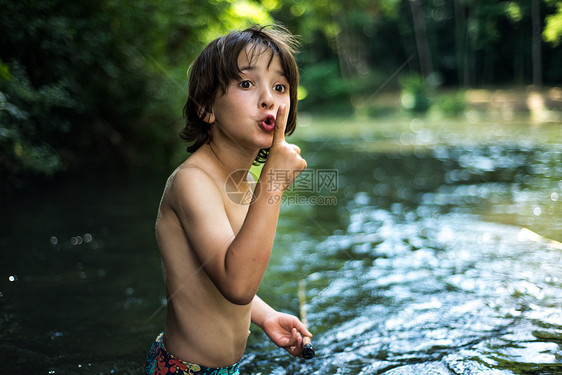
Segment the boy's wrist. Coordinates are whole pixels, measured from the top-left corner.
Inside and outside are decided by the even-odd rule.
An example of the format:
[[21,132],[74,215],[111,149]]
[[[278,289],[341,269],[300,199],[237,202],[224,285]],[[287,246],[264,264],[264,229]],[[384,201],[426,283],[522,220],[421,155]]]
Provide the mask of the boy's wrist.
[[283,194],[286,189],[282,189],[278,186],[270,186],[270,184],[260,181],[257,185],[254,191],[254,202],[259,200],[263,200],[271,204],[276,204],[281,202]]
[[262,300],[256,295],[253,301],[252,306],[252,314],[251,318],[252,322],[258,326],[263,329],[265,321],[278,312]]
[[284,191],[288,190],[293,183],[301,172],[301,170],[283,169],[279,169],[268,167],[264,167],[260,176],[260,182],[263,188],[269,193],[278,193],[282,195]]

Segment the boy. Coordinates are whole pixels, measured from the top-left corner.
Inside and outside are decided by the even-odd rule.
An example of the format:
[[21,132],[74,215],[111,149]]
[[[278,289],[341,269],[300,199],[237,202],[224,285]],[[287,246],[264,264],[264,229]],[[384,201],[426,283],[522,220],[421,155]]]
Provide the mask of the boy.
[[[231,33],[210,43],[192,64],[189,82],[189,98],[185,106],[186,124],[180,135],[191,144],[187,150],[193,154],[172,173],[167,182],[160,205],[156,225],[156,233],[162,259],[163,272],[167,293],[167,314],[165,332],[158,336],[147,358],[146,374],[167,373],[208,374],[238,374],[238,364],[244,352],[251,322],[258,324],[273,342],[295,356],[302,355],[302,336],[312,336],[297,317],[275,311],[256,295],[271,253],[282,195],[306,165],[297,146],[285,142],[285,134],[292,134],[296,125],[298,70],[293,54],[295,42],[292,36],[282,28],[254,27],[243,31]],[[257,184],[248,172],[252,163],[265,162]]]

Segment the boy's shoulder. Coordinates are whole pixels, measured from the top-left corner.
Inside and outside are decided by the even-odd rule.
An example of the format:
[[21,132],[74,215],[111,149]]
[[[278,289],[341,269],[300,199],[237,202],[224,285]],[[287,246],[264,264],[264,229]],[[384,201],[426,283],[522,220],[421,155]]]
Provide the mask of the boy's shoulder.
[[225,203],[225,194],[219,186],[213,176],[201,166],[189,164],[183,164],[174,171],[168,179],[159,207],[159,226],[166,226],[173,222],[176,227],[178,219],[185,228],[185,224],[198,233],[186,231],[187,236],[199,236],[209,224],[215,222],[217,217],[224,215],[226,210]]
[[167,195],[180,196],[186,199],[192,199],[197,200],[204,199],[207,197],[221,195],[220,191],[214,178],[204,169],[196,164],[184,163],[177,168],[168,178],[165,191]]

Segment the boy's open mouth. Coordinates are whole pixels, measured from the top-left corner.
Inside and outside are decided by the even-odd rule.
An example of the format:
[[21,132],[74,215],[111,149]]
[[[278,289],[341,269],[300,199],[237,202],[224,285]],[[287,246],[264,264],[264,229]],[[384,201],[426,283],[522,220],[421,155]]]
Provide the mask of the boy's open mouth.
[[267,115],[259,124],[262,129],[269,132],[273,131],[273,130],[275,126],[275,117],[272,115]]

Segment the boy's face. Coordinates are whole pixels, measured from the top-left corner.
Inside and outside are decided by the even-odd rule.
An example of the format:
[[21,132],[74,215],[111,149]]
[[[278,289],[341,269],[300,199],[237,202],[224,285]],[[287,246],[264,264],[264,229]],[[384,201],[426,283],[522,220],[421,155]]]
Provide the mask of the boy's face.
[[290,89],[288,81],[284,73],[279,57],[275,55],[271,58],[273,52],[256,47],[252,56],[247,46],[240,54],[238,58],[238,66],[241,72],[239,80],[234,80],[230,82],[225,93],[218,91],[208,122],[212,123],[214,133],[213,138],[221,133],[245,148],[257,150],[270,147],[272,143],[275,120],[279,106],[283,104],[287,106],[287,113],[290,108]]

